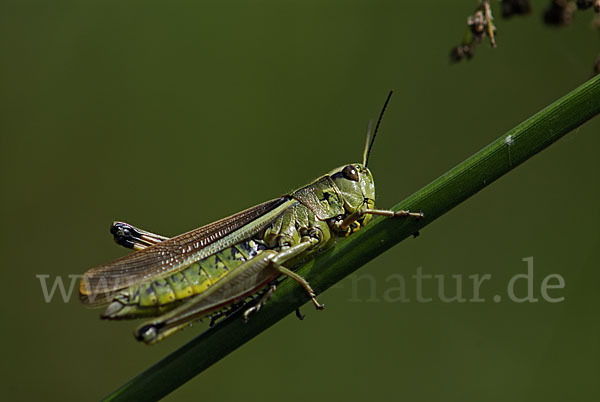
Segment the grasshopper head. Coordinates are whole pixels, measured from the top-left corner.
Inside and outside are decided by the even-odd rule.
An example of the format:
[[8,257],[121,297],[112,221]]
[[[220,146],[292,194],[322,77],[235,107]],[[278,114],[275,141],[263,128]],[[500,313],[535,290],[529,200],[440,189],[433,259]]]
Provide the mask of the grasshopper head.
[[[362,164],[358,163],[353,163],[336,169],[330,172],[330,178],[333,180],[340,192],[344,201],[344,209],[349,214],[355,212],[362,207],[369,208],[374,208],[375,193],[375,189],[373,177],[369,169]],[[370,215],[365,215],[359,224],[364,225],[370,219]]]
[[[367,209],[374,209],[375,189],[373,177],[369,169],[367,168],[370,154],[380,124],[384,113],[392,95],[392,91],[390,91],[383,106],[373,133],[371,136],[371,121],[369,124],[365,146],[363,154],[363,162],[351,164],[338,168],[328,174],[337,187],[343,199],[343,208],[348,216],[358,211],[362,208]],[[354,226],[349,233],[357,230],[371,219],[372,214],[368,213],[358,218],[354,223]]]

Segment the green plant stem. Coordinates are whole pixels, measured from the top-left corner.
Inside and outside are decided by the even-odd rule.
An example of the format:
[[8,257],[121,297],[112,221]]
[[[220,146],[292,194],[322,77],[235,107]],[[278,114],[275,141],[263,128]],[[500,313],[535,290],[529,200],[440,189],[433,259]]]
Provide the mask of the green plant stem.
[[[386,250],[430,223],[474,194],[600,112],[600,76],[597,76],[531,117],[437,179],[398,204],[393,209],[421,210],[426,214],[422,220],[378,218],[361,230],[346,239],[340,240],[335,247],[299,269],[298,273],[308,279],[312,286],[319,294]],[[197,337],[124,385],[108,396],[106,400],[157,400],[174,390],[304,304],[308,299],[305,292],[294,281],[286,280],[281,283],[270,302],[245,325],[238,315],[233,315]]]

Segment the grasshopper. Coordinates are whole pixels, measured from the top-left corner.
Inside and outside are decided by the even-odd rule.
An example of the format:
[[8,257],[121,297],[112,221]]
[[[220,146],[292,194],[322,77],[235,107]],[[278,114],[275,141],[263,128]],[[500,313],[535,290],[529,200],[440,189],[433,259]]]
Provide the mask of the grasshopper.
[[[84,274],[79,289],[81,302],[90,307],[108,306],[100,317],[106,319],[128,319],[152,317],[135,330],[134,334],[137,339],[148,344],[156,343],[196,321],[205,318],[215,319],[240,306],[245,309],[243,319],[247,321],[250,315],[259,311],[276,289],[278,279],[288,277],[303,287],[317,309],[323,309],[309,283],[293,270],[317,254],[333,246],[337,237],[350,235],[368,223],[373,215],[422,218],[422,212],[380,210],[374,208],[375,190],[373,177],[367,166],[370,153],[379,125],[392,93],[390,92],[383,107],[372,136],[369,127],[362,163],[353,163],[334,169],[311,183],[293,192],[175,237],[169,238],[140,229],[123,222],[114,222],[110,230],[118,244],[136,250],[132,254],[91,269]],[[259,300],[252,304],[247,301],[253,297]]]

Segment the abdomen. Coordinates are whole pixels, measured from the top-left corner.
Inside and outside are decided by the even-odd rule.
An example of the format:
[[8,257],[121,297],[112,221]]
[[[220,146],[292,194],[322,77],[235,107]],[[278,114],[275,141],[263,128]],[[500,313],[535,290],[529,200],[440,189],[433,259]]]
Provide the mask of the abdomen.
[[118,293],[103,315],[103,318],[114,319],[145,317],[159,315],[174,308],[190,297],[204,292],[233,270],[260,253],[268,247],[254,240],[245,240],[235,245],[194,263],[170,275],[132,286]]

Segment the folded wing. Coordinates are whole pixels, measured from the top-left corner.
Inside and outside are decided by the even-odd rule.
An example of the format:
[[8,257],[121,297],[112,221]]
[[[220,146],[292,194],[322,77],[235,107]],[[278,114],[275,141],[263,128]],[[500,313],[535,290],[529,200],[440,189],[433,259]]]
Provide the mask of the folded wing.
[[96,306],[104,304],[110,301],[116,292],[135,284],[171,274],[197,261],[207,257],[248,237],[262,229],[267,225],[294,201],[285,196],[258,205],[217,221],[172,238],[108,263],[93,268],[86,272],[80,283],[80,298],[83,303],[90,306]]

